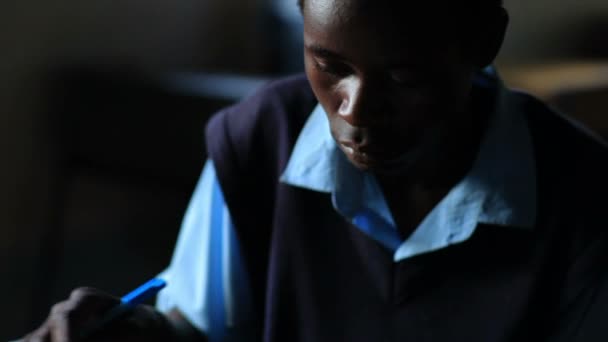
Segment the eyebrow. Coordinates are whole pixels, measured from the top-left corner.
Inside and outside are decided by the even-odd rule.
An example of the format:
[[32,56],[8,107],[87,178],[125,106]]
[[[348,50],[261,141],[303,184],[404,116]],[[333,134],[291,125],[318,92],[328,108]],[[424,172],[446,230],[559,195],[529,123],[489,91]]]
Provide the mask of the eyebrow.
[[339,54],[335,52],[316,44],[310,44],[306,45],[306,47],[307,51],[308,50],[319,57],[337,59],[344,60],[345,58]]
[[[330,59],[341,60],[343,61],[348,59],[338,53],[333,51],[314,43],[309,44],[305,44],[305,48],[318,57]],[[387,67],[392,69],[409,68],[418,68],[426,66],[423,62],[417,61],[409,61],[401,59],[394,59],[393,61],[387,62]]]

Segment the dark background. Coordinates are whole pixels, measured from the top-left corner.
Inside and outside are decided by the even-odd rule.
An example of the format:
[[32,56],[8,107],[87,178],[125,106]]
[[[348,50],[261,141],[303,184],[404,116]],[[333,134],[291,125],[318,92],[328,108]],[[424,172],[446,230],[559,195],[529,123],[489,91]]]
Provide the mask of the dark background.
[[[246,95],[269,78],[301,69],[299,19],[294,0],[103,0],[76,1],[4,0],[0,4],[0,293],[4,299],[0,316],[0,340],[17,337],[40,323],[52,303],[68,295],[71,288],[82,285],[97,286],[119,295],[162,270],[168,264],[181,218],[204,161],[203,124],[212,112]],[[605,110],[608,91],[608,2],[604,0],[505,0],[513,18],[505,44],[497,63],[508,84],[529,90],[592,126],[600,135],[608,132]]]

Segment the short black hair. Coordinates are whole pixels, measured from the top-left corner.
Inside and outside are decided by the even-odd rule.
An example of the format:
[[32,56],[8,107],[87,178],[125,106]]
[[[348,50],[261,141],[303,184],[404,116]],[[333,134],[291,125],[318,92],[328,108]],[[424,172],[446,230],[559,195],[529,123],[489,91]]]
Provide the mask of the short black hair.
[[[503,0],[460,0],[463,1],[463,5],[480,6],[486,6],[488,5],[492,7],[502,7],[504,2]],[[298,7],[302,10],[304,5],[304,0],[297,0]]]

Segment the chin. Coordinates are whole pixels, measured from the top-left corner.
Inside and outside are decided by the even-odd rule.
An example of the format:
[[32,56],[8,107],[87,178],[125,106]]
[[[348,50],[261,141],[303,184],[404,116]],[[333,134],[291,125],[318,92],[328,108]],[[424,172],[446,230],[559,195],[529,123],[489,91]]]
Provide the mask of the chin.
[[390,161],[379,159],[375,159],[368,156],[347,155],[348,159],[353,166],[361,171],[373,173],[379,175],[388,175],[392,176],[399,175],[404,175],[410,172],[412,168],[411,164],[407,164],[394,163]]
[[348,158],[349,162],[356,168],[361,171],[369,172],[373,172],[375,168],[373,167],[375,166],[368,163],[364,163],[359,161],[352,158]]

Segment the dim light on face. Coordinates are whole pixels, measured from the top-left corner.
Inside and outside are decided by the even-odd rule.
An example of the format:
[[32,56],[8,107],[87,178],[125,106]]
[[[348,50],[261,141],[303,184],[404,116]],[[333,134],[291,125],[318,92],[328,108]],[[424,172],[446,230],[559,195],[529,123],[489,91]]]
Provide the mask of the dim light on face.
[[438,148],[441,140],[458,139],[457,135],[452,134],[460,121],[467,120],[467,107],[472,79],[476,66],[460,35],[450,30],[452,24],[433,11],[408,6],[406,1],[397,6],[386,1],[342,0],[307,0],[304,5],[304,44],[306,72],[314,93],[327,114],[334,139],[350,161],[360,169],[381,172],[398,168],[405,159],[408,164],[417,156]]

